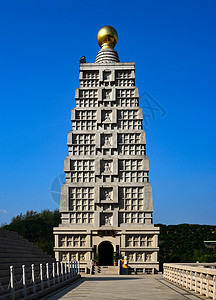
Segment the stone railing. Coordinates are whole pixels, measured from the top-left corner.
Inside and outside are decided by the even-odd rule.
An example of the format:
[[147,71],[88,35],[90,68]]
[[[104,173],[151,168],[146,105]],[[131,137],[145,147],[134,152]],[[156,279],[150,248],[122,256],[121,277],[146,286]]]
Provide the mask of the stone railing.
[[172,282],[197,293],[211,299],[216,300],[216,269],[208,268],[213,264],[196,264],[196,266],[189,264],[178,264],[164,263],[163,267],[164,271],[163,277],[167,280]]
[[22,266],[21,273],[17,274],[17,269],[10,265],[10,274],[9,281],[7,284],[3,284],[0,280],[0,298],[3,299],[9,299],[9,298],[13,300],[22,298],[32,299],[30,298],[40,297],[46,294],[55,290],[71,281],[78,279],[80,277],[79,266],[79,262],[73,261],[75,262],[58,262],[50,264],[49,263],[37,265],[32,264],[30,267]]

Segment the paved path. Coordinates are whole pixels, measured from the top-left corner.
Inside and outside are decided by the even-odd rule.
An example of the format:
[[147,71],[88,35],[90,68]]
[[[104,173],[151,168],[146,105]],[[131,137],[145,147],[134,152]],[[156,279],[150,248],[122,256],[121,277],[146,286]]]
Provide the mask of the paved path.
[[113,300],[126,300],[128,299],[139,300],[143,299],[148,300],[179,300],[192,299],[190,300],[204,299],[178,287],[162,279],[162,275],[141,275],[143,276],[135,275],[121,276],[109,275],[105,276],[99,275],[90,276],[86,275],[78,281],[63,289],[62,290],[42,299],[57,300],[57,299],[68,300],[70,299],[75,300]]

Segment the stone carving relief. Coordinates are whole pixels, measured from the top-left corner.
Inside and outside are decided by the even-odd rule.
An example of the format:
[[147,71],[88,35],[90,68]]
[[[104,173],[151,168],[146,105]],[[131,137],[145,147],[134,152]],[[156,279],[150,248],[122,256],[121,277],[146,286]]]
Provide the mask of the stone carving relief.
[[102,214],[101,217],[101,225],[108,226],[114,225],[113,224],[113,217],[111,213],[106,213],[108,214]]
[[113,189],[111,188],[101,188],[101,200],[104,201],[112,201],[113,199]]
[[102,94],[103,98],[103,100],[107,100],[111,99],[111,90],[107,89],[104,89]]
[[133,254],[129,254],[128,257],[129,262],[135,261],[134,260],[134,255]]
[[111,79],[111,72],[109,71],[104,71],[103,75],[103,79],[108,81],[109,80]]
[[71,257],[71,261],[76,261],[76,254],[72,254]]
[[112,172],[112,161],[101,160],[101,173],[108,173]]
[[85,253],[80,253],[80,261],[85,261]]
[[107,122],[108,123],[112,121],[112,111],[104,110],[106,111],[102,111],[102,122],[105,122],[103,123]]
[[66,247],[67,245],[66,241],[66,237],[64,236],[62,236],[61,239],[60,243],[61,247]]
[[111,134],[103,134],[102,137],[102,146],[105,147],[110,147],[111,146],[112,136]]
[[64,253],[62,255],[62,262],[66,262],[68,259],[67,260],[67,255],[68,254]]
[[107,201],[112,200],[111,197],[111,191],[106,190],[104,193],[105,197],[105,201],[106,199]]
[[138,253],[137,256],[137,261],[142,261],[142,253]]
[[146,253],[146,261],[151,261],[152,259],[152,254],[150,253]]

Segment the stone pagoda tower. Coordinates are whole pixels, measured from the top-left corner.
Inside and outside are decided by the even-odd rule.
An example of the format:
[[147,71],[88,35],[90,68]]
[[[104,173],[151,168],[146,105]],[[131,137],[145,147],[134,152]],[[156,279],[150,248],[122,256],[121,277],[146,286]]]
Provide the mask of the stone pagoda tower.
[[153,226],[152,215],[153,211],[152,198],[152,188],[148,180],[149,164],[146,154],[146,141],[142,123],[143,118],[142,110],[139,106],[139,96],[138,89],[135,85],[135,62],[120,62],[118,54],[114,49],[118,39],[117,33],[112,26],[104,26],[99,31],[97,37],[98,44],[101,48],[97,55],[95,63],[80,62],[79,74],[80,86],[75,92],[76,106],[71,113],[72,129],[68,134],[67,142],[69,154],[66,158],[64,163],[65,181],[62,187],[60,204],[61,220],[59,227],[54,228],[55,242],[55,255],[57,260],[62,261],[80,260],[81,271],[87,270],[90,265],[90,260],[95,258],[95,253],[99,254],[99,265],[113,265],[113,253],[116,252],[123,256],[127,255],[132,272],[143,273],[153,273],[159,270],[158,255],[158,240],[159,228]]

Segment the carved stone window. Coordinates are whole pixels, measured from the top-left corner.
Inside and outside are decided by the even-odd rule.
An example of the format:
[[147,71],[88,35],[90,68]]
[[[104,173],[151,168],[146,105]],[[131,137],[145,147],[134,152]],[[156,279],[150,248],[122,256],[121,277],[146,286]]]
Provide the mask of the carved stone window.
[[110,100],[111,98],[111,89],[104,89],[102,93],[103,100]]
[[112,172],[113,166],[113,164],[111,160],[101,160],[101,173],[108,173],[108,174]]
[[133,262],[134,260],[134,253],[132,254],[128,254],[128,258],[129,262]]
[[102,122],[105,122],[103,123],[108,122],[106,123],[112,122],[112,111],[110,110],[106,110],[102,111]]
[[76,255],[75,253],[71,255],[71,261],[76,261],[77,260]]
[[114,225],[113,224],[113,217],[112,213],[105,213],[101,214],[101,225],[108,226]]
[[103,188],[105,187],[101,188],[101,192],[100,195],[101,193],[100,197],[101,201],[106,201],[110,202],[108,201],[113,201],[113,189],[111,188]]
[[80,259],[80,261],[85,261],[86,255],[86,253],[80,253],[79,257]]
[[67,237],[65,236],[61,236],[60,239],[60,246],[62,247],[66,247],[67,245]]
[[103,134],[102,137],[102,147],[110,147],[111,145],[112,139],[112,135],[110,134]]
[[137,256],[137,261],[142,261],[143,259],[143,254],[142,253],[138,253]]
[[68,254],[67,253],[63,253],[62,256],[62,261],[64,262],[68,261]]
[[111,72],[109,71],[104,71],[103,73],[103,77],[104,81],[109,81],[111,78]]
[[152,253],[151,252],[147,252],[146,255],[146,261],[152,261]]

